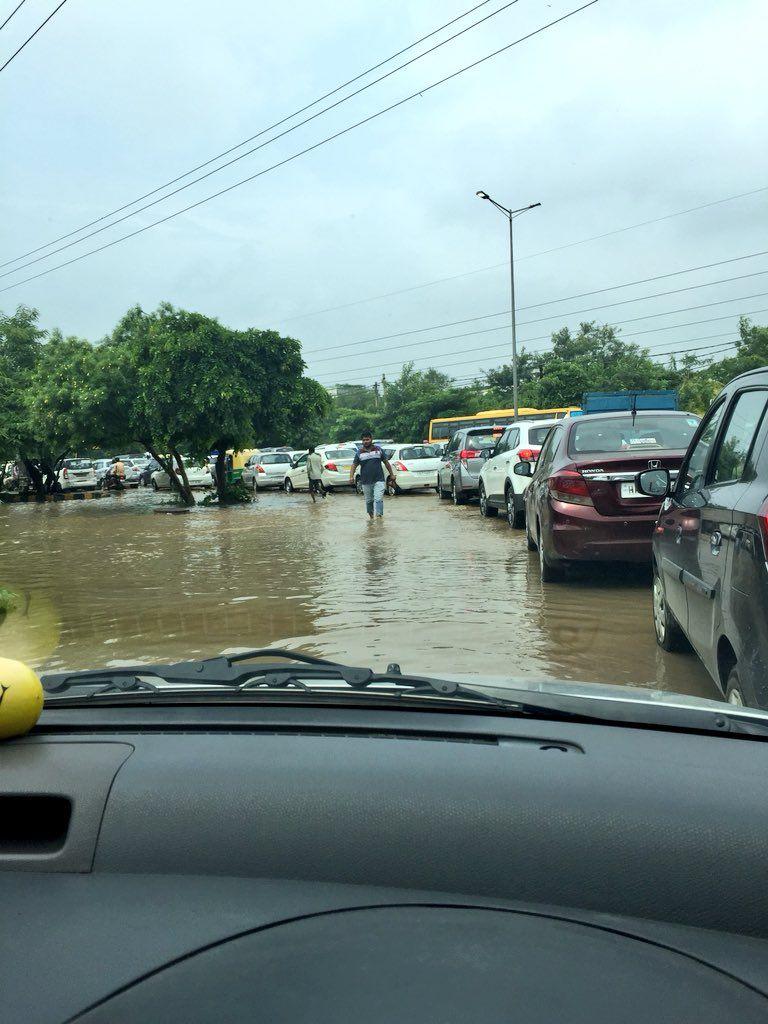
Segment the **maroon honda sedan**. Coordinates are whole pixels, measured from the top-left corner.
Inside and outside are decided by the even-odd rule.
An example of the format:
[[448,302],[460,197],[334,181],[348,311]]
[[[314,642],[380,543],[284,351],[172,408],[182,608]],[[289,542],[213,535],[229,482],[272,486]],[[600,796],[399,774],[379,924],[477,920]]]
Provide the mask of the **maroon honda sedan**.
[[538,549],[542,581],[558,580],[569,562],[604,561],[650,562],[652,534],[660,509],[660,500],[641,495],[635,485],[635,474],[649,468],[667,468],[675,477],[700,418],[687,412],[645,411],[588,415],[564,420],[551,428],[542,448],[534,471],[528,462],[515,465],[515,474],[533,476],[526,493],[526,530],[529,550]]

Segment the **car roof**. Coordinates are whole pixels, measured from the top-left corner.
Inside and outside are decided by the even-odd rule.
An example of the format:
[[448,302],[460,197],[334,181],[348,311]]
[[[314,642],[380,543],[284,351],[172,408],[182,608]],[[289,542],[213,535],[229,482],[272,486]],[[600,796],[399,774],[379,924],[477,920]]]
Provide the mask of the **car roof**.
[[[588,414],[578,417],[571,417],[555,422],[567,424],[571,429],[581,423],[588,422],[611,420],[625,418],[632,415],[631,409],[622,411]],[[635,412],[637,418],[649,416],[660,417],[687,417],[696,416],[700,418],[698,414],[680,410],[662,410],[642,409]]]
[[723,392],[729,389],[733,384],[746,378],[761,375],[768,375],[768,366],[762,366],[764,367],[755,368],[751,370],[745,371],[735,377],[723,388]]

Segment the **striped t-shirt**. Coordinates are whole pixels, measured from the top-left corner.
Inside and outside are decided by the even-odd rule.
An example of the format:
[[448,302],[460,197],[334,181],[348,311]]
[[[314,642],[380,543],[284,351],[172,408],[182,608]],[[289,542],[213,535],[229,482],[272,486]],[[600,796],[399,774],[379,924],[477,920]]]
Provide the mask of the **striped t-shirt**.
[[372,445],[369,449],[361,448],[357,451],[354,461],[355,466],[360,466],[360,482],[365,485],[385,480],[382,464],[384,456],[382,450],[376,445]]

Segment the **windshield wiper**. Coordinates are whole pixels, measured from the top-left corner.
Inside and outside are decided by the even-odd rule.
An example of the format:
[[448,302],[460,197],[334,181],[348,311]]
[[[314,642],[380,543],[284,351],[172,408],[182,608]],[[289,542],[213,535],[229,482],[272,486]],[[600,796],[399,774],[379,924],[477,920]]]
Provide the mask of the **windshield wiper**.
[[[398,688],[381,692],[433,695],[474,700],[508,710],[515,705],[454,681],[428,677],[404,675],[397,664],[390,664],[385,673],[377,673],[370,668],[350,666],[297,652],[277,649],[256,649],[196,661],[44,674],[41,678],[46,694],[59,694],[88,686],[88,696],[110,693],[145,691],[161,692],[193,686],[197,689],[221,687],[239,692],[261,689],[298,689],[318,694],[325,692],[308,684],[315,681],[343,682],[352,690],[364,690],[371,686],[386,684]],[[277,658],[291,661],[255,662],[255,659]],[[101,682],[105,684],[96,690],[89,687]]]

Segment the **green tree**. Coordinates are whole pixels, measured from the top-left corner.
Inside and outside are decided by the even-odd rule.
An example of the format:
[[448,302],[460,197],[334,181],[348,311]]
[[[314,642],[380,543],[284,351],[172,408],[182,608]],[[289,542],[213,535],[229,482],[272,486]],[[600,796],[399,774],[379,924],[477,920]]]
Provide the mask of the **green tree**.
[[216,485],[220,502],[226,499],[225,453],[229,449],[242,450],[296,427],[304,413],[304,401],[316,412],[324,407],[325,400],[317,385],[304,379],[299,342],[270,331],[229,329],[213,318],[162,304],[150,314],[135,306],[122,318],[108,343],[127,355],[124,365],[130,382],[125,395],[130,404],[129,430],[167,471],[173,487],[188,505],[195,502],[187,479],[183,453],[200,460],[217,450]]
[[458,415],[466,411],[471,397],[471,389],[456,387],[451,378],[435,369],[416,370],[410,362],[403,366],[399,377],[385,386],[382,412],[379,421],[379,428],[396,439],[418,441],[428,436],[429,420],[436,417]]

